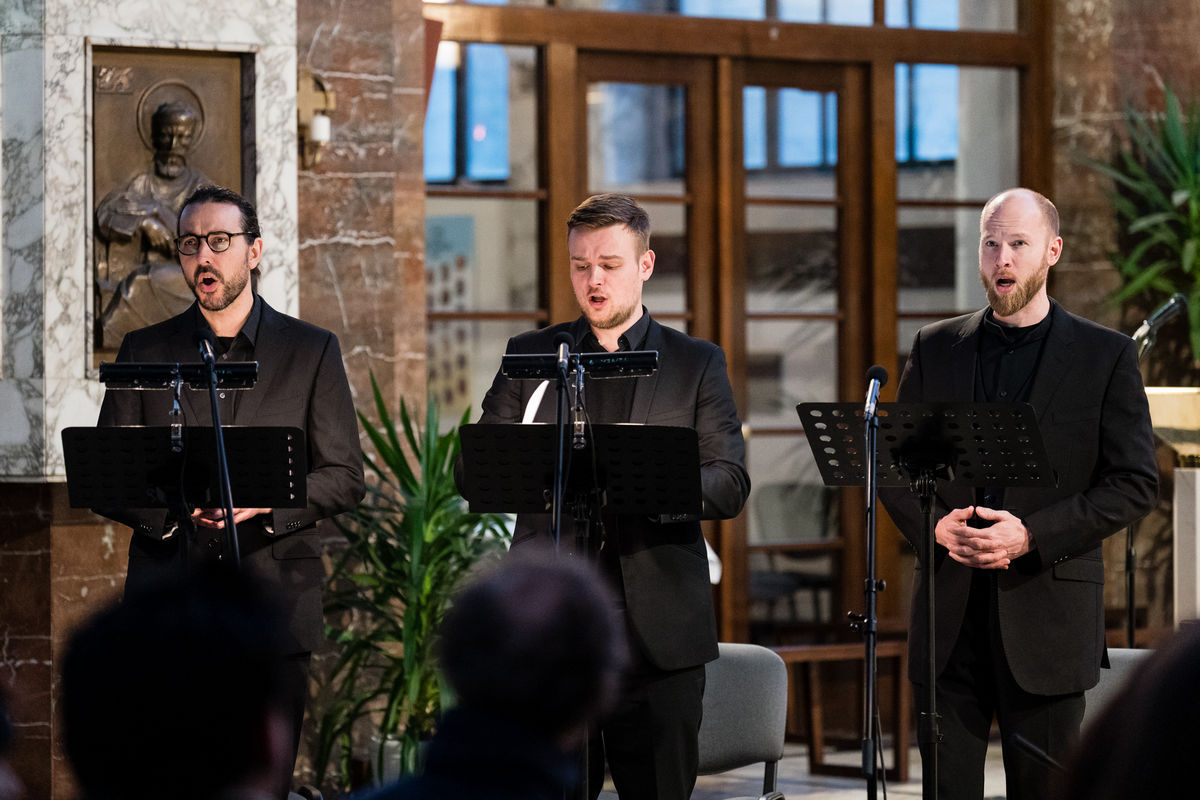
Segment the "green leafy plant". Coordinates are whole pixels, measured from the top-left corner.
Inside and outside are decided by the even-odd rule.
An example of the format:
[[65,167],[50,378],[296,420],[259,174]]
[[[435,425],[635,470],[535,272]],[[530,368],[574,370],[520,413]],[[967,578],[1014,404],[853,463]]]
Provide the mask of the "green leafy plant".
[[436,631],[462,578],[480,561],[505,551],[510,537],[503,515],[469,513],[454,483],[454,466],[460,447],[457,428],[440,434],[437,406],[429,400],[423,430],[401,402],[399,431],[386,407],[373,375],[372,384],[378,428],[359,411],[359,419],[376,453],[364,460],[375,479],[369,481],[367,497],[342,529],[349,546],[335,561],[326,602],[327,634],[340,648],[329,676],[324,708],[319,712],[315,765],[320,783],[335,756],[344,789],[349,779],[355,732],[361,733],[364,719],[378,742],[372,757],[376,775],[383,774],[385,743],[399,740],[401,775],[413,772],[418,767],[420,742],[433,732],[441,707],[443,688],[432,657]]
[[1200,268],[1196,265],[1200,250],[1200,107],[1193,101],[1185,108],[1177,96],[1167,87],[1165,113],[1140,112],[1127,107],[1124,115],[1129,141],[1109,163],[1092,160],[1090,166],[1114,180],[1113,205],[1123,226],[1120,251],[1111,257],[1122,277],[1123,285],[1110,299],[1119,304],[1141,295],[1150,305],[1178,291],[1189,298],[1190,344],[1194,358],[1200,358]]

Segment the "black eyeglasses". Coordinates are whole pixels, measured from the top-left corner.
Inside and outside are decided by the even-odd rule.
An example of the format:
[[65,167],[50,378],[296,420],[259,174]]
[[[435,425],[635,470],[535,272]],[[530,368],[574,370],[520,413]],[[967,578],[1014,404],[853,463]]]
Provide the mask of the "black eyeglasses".
[[201,240],[205,241],[213,254],[223,252],[229,248],[234,237],[242,235],[250,235],[247,231],[235,232],[214,231],[201,235],[192,234],[181,236],[175,239],[176,250],[183,255],[194,255],[199,252]]

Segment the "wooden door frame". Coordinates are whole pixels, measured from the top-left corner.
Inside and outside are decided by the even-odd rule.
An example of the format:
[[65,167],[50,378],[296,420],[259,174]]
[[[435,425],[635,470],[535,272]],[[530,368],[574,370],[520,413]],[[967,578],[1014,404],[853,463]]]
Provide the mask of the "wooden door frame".
[[[543,283],[541,303],[551,321],[571,318],[578,312],[562,265],[567,263],[565,219],[586,192],[586,153],[577,146],[586,134],[586,118],[577,106],[581,83],[580,60],[615,54],[654,58],[709,59],[712,82],[710,164],[705,190],[689,187],[696,200],[688,207],[712,222],[702,227],[689,215],[689,235],[711,235],[712,263],[694,266],[688,292],[695,333],[718,343],[726,350],[731,377],[745,372],[744,278],[737,266],[745,245],[740,235],[746,208],[738,198],[746,176],[741,164],[740,95],[748,64],[770,59],[796,67],[836,66],[861,102],[839,104],[839,154],[861,153],[839,157],[839,181],[855,199],[840,206],[841,253],[862,266],[852,287],[841,287],[839,396],[853,398],[862,393],[866,366],[878,363],[894,371],[897,351],[897,210],[894,126],[895,65],[901,62],[1015,68],[1019,73],[1020,183],[1052,194],[1053,171],[1049,106],[1053,46],[1051,9],[1030,0],[1018,0],[1018,30],[1011,32],[951,31],[820,25],[768,21],[711,19],[666,15],[456,3],[425,5],[424,17],[441,22],[446,40],[536,46],[541,53],[544,100],[539,127],[542,138],[540,229]],[[721,638],[741,642],[747,636],[745,522],[740,518],[719,524],[714,538],[726,567],[726,583],[718,593]],[[843,601],[849,608],[860,602],[856,588],[865,572],[860,535],[863,494],[851,491],[843,498],[841,528],[850,549],[844,555]],[[880,540],[895,539],[897,546],[878,548],[880,575],[890,582],[898,575],[901,538],[885,515],[880,515]],[[907,599],[887,591],[879,596],[880,617],[897,616]],[[735,380],[734,389],[739,408],[747,408],[744,383]],[[899,376],[895,374],[880,399],[892,399]],[[857,125],[863,136],[849,142],[840,138]]]

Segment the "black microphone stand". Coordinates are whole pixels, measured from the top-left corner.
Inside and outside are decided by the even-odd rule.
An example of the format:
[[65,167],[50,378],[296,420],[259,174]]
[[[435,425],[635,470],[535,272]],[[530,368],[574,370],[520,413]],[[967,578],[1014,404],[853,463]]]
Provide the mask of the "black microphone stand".
[[[570,407],[570,375],[571,355],[568,337],[560,333],[556,348],[556,437],[555,460],[551,506],[551,518],[552,537],[556,554],[561,552],[561,542],[563,511],[565,501],[567,472],[568,428],[571,422]],[[588,800],[590,734],[589,730],[578,753],[578,763],[581,775],[580,800]],[[572,800],[572,792],[564,788],[563,800]],[[577,543],[580,537],[579,524],[576,518],[575,527],[575,536]],[[582,369],[576,364],[575,368],[582,382]],[[579,513],[576,507],[575,516]]]
[[876,800],[879,774],[876,761],[879,749],[876,709],[877,703],[877,593],[884,589],[884,583],[876,579],[876,533],[878,426],[877,403],[880,389],[887,382],[887,373],[881,366],[873,366],[867,373],[869,384],[864,410],[865,468],[865,510],[867,577],[864,584],[865,610],[864,615],[850,614],[851,627],[863,633],[865,648],[864,699],[861,756],[862,773],[866,780],[869,800]]
[[217,460],[218,476],[228,544],[230,552],[231,563],[235,569],[240,566],[240,549],[233,509],[231,485],[226,455],[224,436],[221,421],[217,387],[218,381],[214,355],[210,341],[206,338],[201,340],[200,347],[203,359],[209,374],[208,386]]
[[[169,512],[174,519],[177,531],[187,529],[179,527],[190,514],[190,509],[186,506],[184,489],[186,466],[185,447],[183,432],[185,422],[180,403],[184,381],[182,373],[176,364],[171,381],[172,397],[172,408],[168,415],[170,434],[170,451],[178,462],[178,485],[176,493],[172,495]],[[185,540],[180,547],[183,564],[187,568],[189,559],[189,543]]]
[[[1158,327],[1187,308],[1187,297],[1181,293],[1176,293],[1168,301],[1153,312],[1139,327],[1132,337],[1137,346],[1137,359],[1139,366],[1144,362],[1146,356],[1156,343]],[[1136,620],[1136,562],[1135,539],[1137,522],[1132,522],[1126,528],[1126,543],[1125,566],[1126,583],[1125,587],[1127,616],[1126,621],[1126,631],[1127,647],[1135,648]]]
[[861,753],[863,774],[867,781],[868,797],[873,800],[877,797],[878,771],[876,767],[877,741],[876,715],[877,693],[877,593],[884,588],[883,582],[876,579],[876,554],[877,454],[878,418],[874,403],[868,402],[868,412],[865,422],[866,454],[866,526],[867,576],[864,587],[866,606],[865,614],[854,623],[859,626],[865,641],[864,717],[863,726],[864,736]]
[[553,484],[551,496],[551,531],[555,550],[559,550],[562,527],[562,512],[564,501],[566,478],[567,431],[569,402],[569,345],[565,341],[559,343],[556,373],[556,422],[557,432]]
[[[1136,599],[1135,595],[1136,581],[1136,561],[1135,538],[1137,522],[1130,522],[1126,528],[1125,567],[1126,621],[1126,633],[1127,647],[1134,649],[1136,636]],[[1134,340],[1138,343],[1137,357],[1139,365],[1143,362],[1145,355],[1153,345],[1155,338],[1153,333],[1149,333],[1143,338]]]
[[[556,354],[508,354],[502,357],[501,371],[509,380],[548,380],[553,376],[557,382],[557,420],[555,436],[555,463],[551,491],[551,531],[556,552],[561,548],[562,510],[566,501],[568,476],[571,464],[566,455],[576,449],[587,450],[589,425],[584,400],[584,378],[640,377],[653,374],[658,368],[658,351],[630,351],[570,354],[570,335],[562,331],[555,339]],[[598,530],[603,539],[602,507],[605,503],[605,492],[597,487],[586,490],[577,488],[572,490],[572,512],[575,528],[576,556],[591,557],[592,530]],[[564,789],[564,798],[578,797],[586,800],[590,796],[589,781],[588,743],[586,739],[580,747],[581,782],[575,795]],[[575,380],[573,431],[571,437],[572,447],[567,446],[567,430],[572,410],[570,379],[573,373]],[[536,511],[544,511],[544,490],[538,497]],[[596,457],[594,436],[590,456],[594,470]],[[466,493],[474,506],[468,477],[468,489]],[[468,426],[461,431],[465,441]]]

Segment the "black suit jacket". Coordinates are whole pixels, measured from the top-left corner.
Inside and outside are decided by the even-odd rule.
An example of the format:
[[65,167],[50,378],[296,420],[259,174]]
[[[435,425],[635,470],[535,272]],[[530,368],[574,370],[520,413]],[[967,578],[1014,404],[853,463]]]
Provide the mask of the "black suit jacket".
[[[255,387],[242,392],[234,419],[222,419],[223,425],[292,426],[304,429],[307,441],[307,508],[275,508],[270,520],[254,519],[237,524],[242,563],[273,584],[291,616],[290,630],[297,652],[317,650],[323,641],[322,588],[324,576],[317,522],[355,507],[364,494],[362,457],[354,408],[336,335],[276,311],[258,297],[263,306],[254,349],[260,367]],[[133,528],[126,591],[183,565],[183,539],[192,537],[190,523],[184,520],[178,533],[164,540],[168,512],[164,509],[118,509],[99,512]],[[117,357],[118,362],[199,362],[194,334],[204,323],[195,303],[187,311],[161,323],[126,334]],[[99,418],[99,425],[167,425],[172,404],[171,391],[109,391],[105,395]],[[212,426],[208,391],[185,390],[180,402],[187,426]],[[238,506],[237,487],[233,485],[234,507]],[[203,544],[193,549],[200,558]]]
[[[1096,685],[1105,651],[1104,638],[1102,540],[1145,515],[1156,501],[1157,473],[1149,413],[1132,339],[1068,312],[1052,301],[1051,324],[1029,397],[1058,483],[1054,487],[1005,489],[1004,507],[1025,522],[1036,548],[997,574],[999,624],[1005,657],[1018,684],[1029,693],[1048,695],[1082,691]],[[916,337],[898,389],[898,402],[973,402],[983,311],[922,327]],[[939,544],[935,551],[937,663],[940,675],[962,626],[973,570],[953,560]],[[879,493],[888,511],[919,554],[923,551],[923,521],[916,496],[906,490],[888,489]],[[923,685],[927,641],[924,594],[917,576],[910,629],[910,678]],[[971,488],[952,485],[939,489],[934,522],[950,510],[975,504]]]
[[[608,546],[617,545],[630,631],[642,651],[655,667],[668,670],[700,665],[717,657],[716,629],[706,555],[699,520],[665,523],[639,517],[621,516],[615,530],[608,529]],[[665,327],[650,319],[645,349],[659,352],[658,372],[636,380],[629,423],[690,427],[698,431],[704,518],[728,518],[740,513],[751,487],[745,467],[745,447],[721,348]],[[482,423],[520,422],[537,381],[511,381],[498,373],[483,402]],[[588,328],[585,318],[516,336],[508,342],[508,354],[553,353],[555,335],[565,330],[580,342]],[[514,535],[514,548],[550,537],[549,515],[519,515]],[[555,422],[555,397],[552,388],[541,401],[536,422]]]

